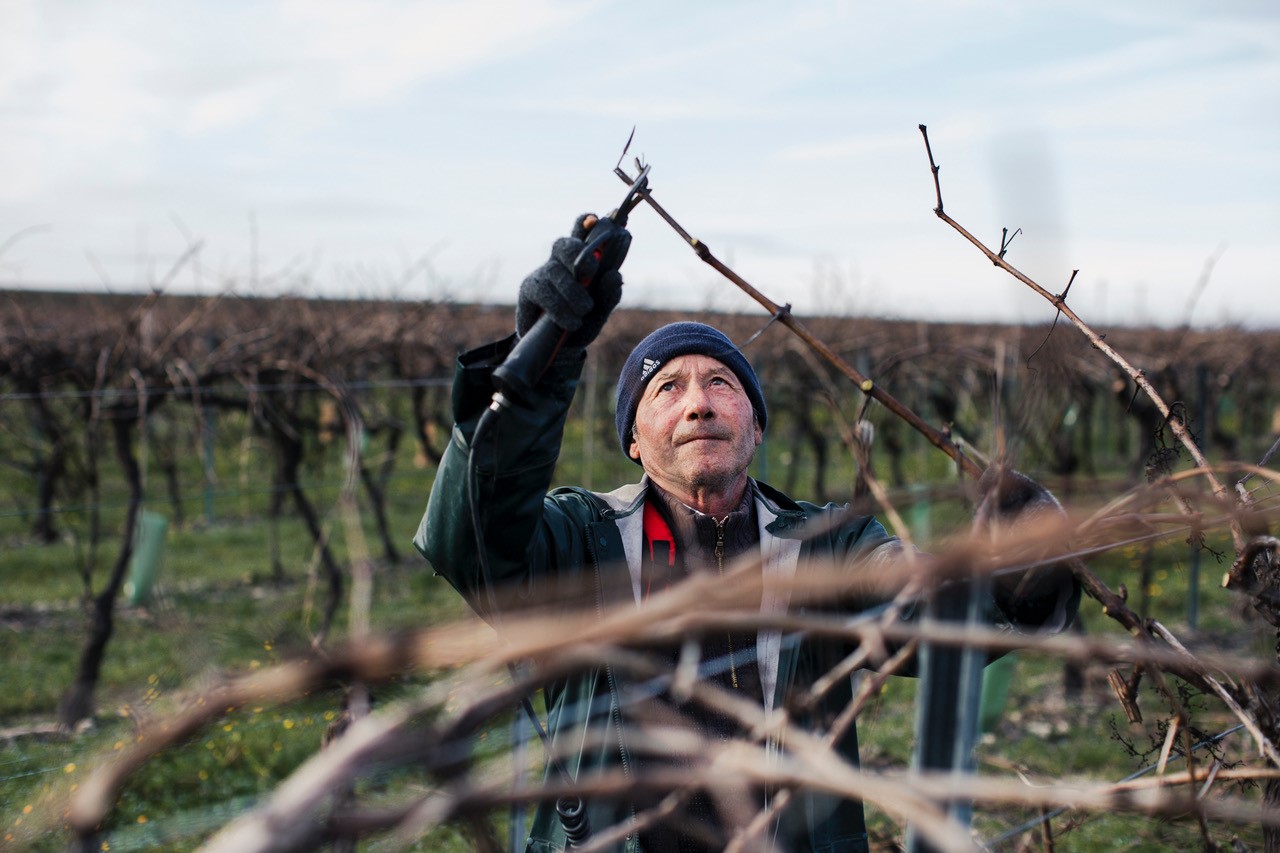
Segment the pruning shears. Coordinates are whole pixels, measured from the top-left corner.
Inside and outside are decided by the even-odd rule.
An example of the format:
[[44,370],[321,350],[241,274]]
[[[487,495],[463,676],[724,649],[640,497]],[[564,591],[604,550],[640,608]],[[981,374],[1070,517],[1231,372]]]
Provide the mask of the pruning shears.
[[[585,288],[590,288],[606,273],[619,269],[627,254],[632,239],[625,227],[629,214],[644,197],[649,169],[646,165],[629,187],[620,205],[608,215],[597,219],[586,236],[584,246],[575,259],[573,267],[575,278]],[[555,324],[548,315],[542,314],[493,374],[493,381],[499,392],[505,398],[525,399],[559,352],[569,333]],[[504,404],[495,394],[495,406]]]
[[[575,276],[584,287],[589,287],[605,273],[619,269],[625,259],[630,243],[630,234],[624,229],[630,213],[643,198],[643,192],[647,186],[650,167],[646,165],[629,187],[620,205],[605,217],[598,219],[587,235],[586,244],[575,260],[574,266]],[[588,258],[593,258],[598,265],[591,275]]]

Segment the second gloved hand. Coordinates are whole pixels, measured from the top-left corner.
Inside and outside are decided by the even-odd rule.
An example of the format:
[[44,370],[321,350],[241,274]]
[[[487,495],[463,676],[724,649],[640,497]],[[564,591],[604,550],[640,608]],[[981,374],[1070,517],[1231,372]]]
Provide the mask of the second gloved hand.
[[[1063,630],[1073,613],[1080,593],[1071,568],[1075,558],[1068,558],[1048,564],[1041,564],[1023,571],[1001,573],[994,581],[992,591],[1000,609],[1015,623],[1050,630]],[[979,529],[988,529],[993,526],[1035,525],[1037,521],[1052,524],[1066,522],[1066,513],[1055,497],[1041,484],[1020,472],[992,467],[985,472],[977,485],[981,498],[974,525]],[[1035,558],[1049,555],[1024,554],[1022,558],[1040,562]],[[1059,543],[1055,548],[1065,550],[1065,543]]]
[[[598,336],[611,312],[621,299],[622,277],[616,269],[603,273],[590,289],[584,287],[575,275],[573,264],[585,245],[585,238],[591,232],[583,223],[593,214],[584,214],[575,221],[572,236],[555,240],[549,260],[524,279],[520,287],[516,313],[516,330],[519,335],[525,335],[544,312],[556,325],[570,333],[564,343],[565,348],[583,349]],[[587,279],[595,273],[593,267],[580,271]]]

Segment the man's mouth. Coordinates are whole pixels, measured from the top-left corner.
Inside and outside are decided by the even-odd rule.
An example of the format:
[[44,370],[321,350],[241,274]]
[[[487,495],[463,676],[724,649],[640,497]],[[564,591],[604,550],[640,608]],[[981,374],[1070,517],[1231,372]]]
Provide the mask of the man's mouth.
[[721,441],[728,440],[729,436],[722,433],[714,432],[698,433],[680,438],[677,443],[679,445],[687,444],[699,441],[709,440],[714,441]]

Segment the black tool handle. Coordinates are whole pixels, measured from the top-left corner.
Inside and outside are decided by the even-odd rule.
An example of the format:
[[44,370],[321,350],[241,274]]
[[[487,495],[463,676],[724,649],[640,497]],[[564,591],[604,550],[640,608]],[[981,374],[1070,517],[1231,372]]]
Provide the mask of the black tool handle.
[[[559,327],[544,313],[518,342],[506,359],[493,373],[494,386],[506,397],[516,400],[526,400],[532,393],[534,387],[561,349],[569,332]],[[607,216],[599,219],[588,234],[584,247],[575,260],[574,267],[575,275],[580,284],[588,289],[605,274],[620,267],[628,251],[631,237],[627,230]]]

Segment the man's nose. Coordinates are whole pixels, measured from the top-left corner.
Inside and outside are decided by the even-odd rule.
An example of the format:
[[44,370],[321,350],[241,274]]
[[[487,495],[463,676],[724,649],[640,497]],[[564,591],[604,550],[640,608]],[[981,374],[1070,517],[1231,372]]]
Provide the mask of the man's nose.
[[710,418],[715,416],[710,395],[699,385],[695,383],[690,386],[685,395],[686,419],[691,420]]

